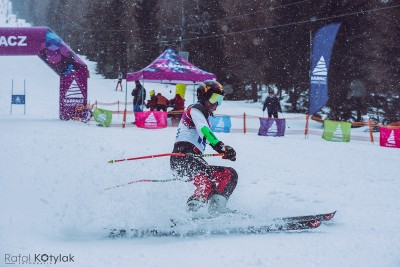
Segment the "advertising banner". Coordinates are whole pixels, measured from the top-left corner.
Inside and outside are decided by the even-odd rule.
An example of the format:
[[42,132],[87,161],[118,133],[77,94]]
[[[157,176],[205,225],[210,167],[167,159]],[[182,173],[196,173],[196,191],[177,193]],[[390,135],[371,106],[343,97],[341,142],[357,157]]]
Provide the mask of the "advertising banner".
[[212,131],[215,132],[224,132],[229,133],[231,128],[231,120],[230,116],[219,116],[211,117],[210,115],[209,119],[211,126]]
[[109,127],[111,123],[112,119],[112,111],[107,110],[103,109],[96,108],[93,112],[93,117],[96,122],[100,125],[105,127]]
[[18,55],[16,56],[25,55],[38,55],[44,47],[45,36],[48,29],[47,27],[24,28],[20,28],[2,28],[0,32],[0,56],[11,56]]
[[393,127],[387,126],[389,127],[380,127],[380,146],[396,148],[400,148],[400,127]]
[[313,115],[326,105],[328,98],[328,73],[332,51],[336,36],[340,26],[339,22],[334,24],[330,24],[319,29],[315,35],[312,45],[311,66],[312,72],[310,78],[309,109],[308,114]]
[[25,103],[25,95],[12,95],[11,105],[12,104],[17,104],[15,105],[22,104],[24,105]]
[[176,84],[176,94],[178,94],[183,98],[181,99],[185,99],[186,88],[186,84]]
[[262,118],[261,118],[259,118],[260,120],[260,126],[259,130],[258,135],[263,136],[284,136],[285,133],[286,123],[285,119]]
[[167,126],[167,112],[157,111],[145,111],[143,112],[135,112],[135,123],[137,127],[142,128],[151,129],[155,129],[166,128]]
[[350,142],[351,123],[347,122],[341,122],[337,121],[325,120],[324,123],[324,131],[322,137],[324,139],[328,141],[345,142]]

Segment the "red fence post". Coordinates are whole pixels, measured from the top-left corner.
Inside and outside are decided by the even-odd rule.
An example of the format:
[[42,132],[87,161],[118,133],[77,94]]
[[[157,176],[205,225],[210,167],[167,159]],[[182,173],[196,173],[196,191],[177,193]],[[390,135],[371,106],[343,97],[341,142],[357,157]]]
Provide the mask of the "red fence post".
[[304,134],[305,134],[305,138],[307,138],[308,134],[308,128],[309,114],[306,114],[306,122]]
[[369,125],[370,138],[371,142],[374,142],[374,139],[372,131],[372,122],[370,119],[368,123]]
[[122,127],[123,128],[125,128],[126,122],[126,117],[127,111],[125,107],[123,118]]
[[244,129],[244,134],[246,134],[246,113],[243,114]]

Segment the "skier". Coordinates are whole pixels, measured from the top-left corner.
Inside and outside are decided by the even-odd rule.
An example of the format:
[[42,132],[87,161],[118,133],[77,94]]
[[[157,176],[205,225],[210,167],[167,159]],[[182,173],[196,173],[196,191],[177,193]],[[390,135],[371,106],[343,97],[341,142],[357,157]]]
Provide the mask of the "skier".
[[121,92],[122,90],[122,83],[123,75],[121,70],[119,69],[118,77],[118,81],[115,89],[117,92],[118,85],[120,86]]
[[[231,147],[226,145],[216,137],[210,128],[208,121],[208,117],[213,115],[213,113],[222,102],[224,94],[223,87],[218,82],[211,80],[206,80],[197,87],[197,94],[198,102],[190,106],[184,111],[177,130],[176,141],[173,149],[173,153],[182,153],[203,154],[207,142],[216,152],[224,154],[222,159],[236,160],[236,151]],[[233,168],[220,166],[215,166],[209,165],[203,158],[186,156],[187,157],[173,157],[170,158],[170,166],[176,176],[180,178],[187,177],[193,182],[196,188],[193,195],[187,201],[187,211],[193,213],[198,211],[204,204],[208,202],[208,210],[210,214],[214,214],[230,212],[226,207],[228,199],[236,187],[238,179],[238,174]]]

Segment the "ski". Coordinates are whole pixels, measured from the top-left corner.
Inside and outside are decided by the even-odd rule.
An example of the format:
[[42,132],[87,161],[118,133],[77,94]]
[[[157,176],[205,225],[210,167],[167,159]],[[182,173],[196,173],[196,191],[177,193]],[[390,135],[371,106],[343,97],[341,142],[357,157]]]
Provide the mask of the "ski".
[[304,221],[311,220],[330,221],[335,216],[336,212],[335,210],[334,212],[322,214],[313,215],[295,216],[289,217],[275,218],[272,220],[277,222],[280,221],[285,222]]
[[154,237],[180,237],[199,236],[222,235],[227,235],[234,234],[239,235],[262,234],[278,232],[295,231],[308,230],[317,228],[321,225],[322,221],[313,219],[313,220],[292,221],[280,223],[276,222],[269,224],[259,226],[255,226],[221,227],[196,227],[193,229],[178,229],[171,225],[171,229],[160,229],[156,228],[144,229],[113,229],[108,236],[110,238],[131,238]]

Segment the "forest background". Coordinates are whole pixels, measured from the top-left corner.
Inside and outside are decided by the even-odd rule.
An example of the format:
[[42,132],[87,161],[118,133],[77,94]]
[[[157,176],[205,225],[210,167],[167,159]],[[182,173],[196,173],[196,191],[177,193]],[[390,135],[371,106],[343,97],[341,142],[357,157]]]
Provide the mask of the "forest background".
[[400,1],[390,0],[249,0],[102,0],[10,0],[17,15],[28,20],[35,26],[49,26],[75,51],[98,63],[97,70],[107,78],[117,78],[119,68],[124,73],[140,70],[149,64],[168,47],[187,52],[191,63],[209,72],[215,73],[227,90],[229,99],[236,100],[250,99],[260,102],[260,91],[271,87],[281,96],[288,96],[286,112],[307,112],[307,98],[310,85],[310,53],[312,37],[319,28],[330,23],[340,22],[341,26],[334,45],[328,79],[329,97],[327,108],[322,111],[327,118],[348,121],[363,121],[366,114],[376,122],[387,123],[400,120]]

